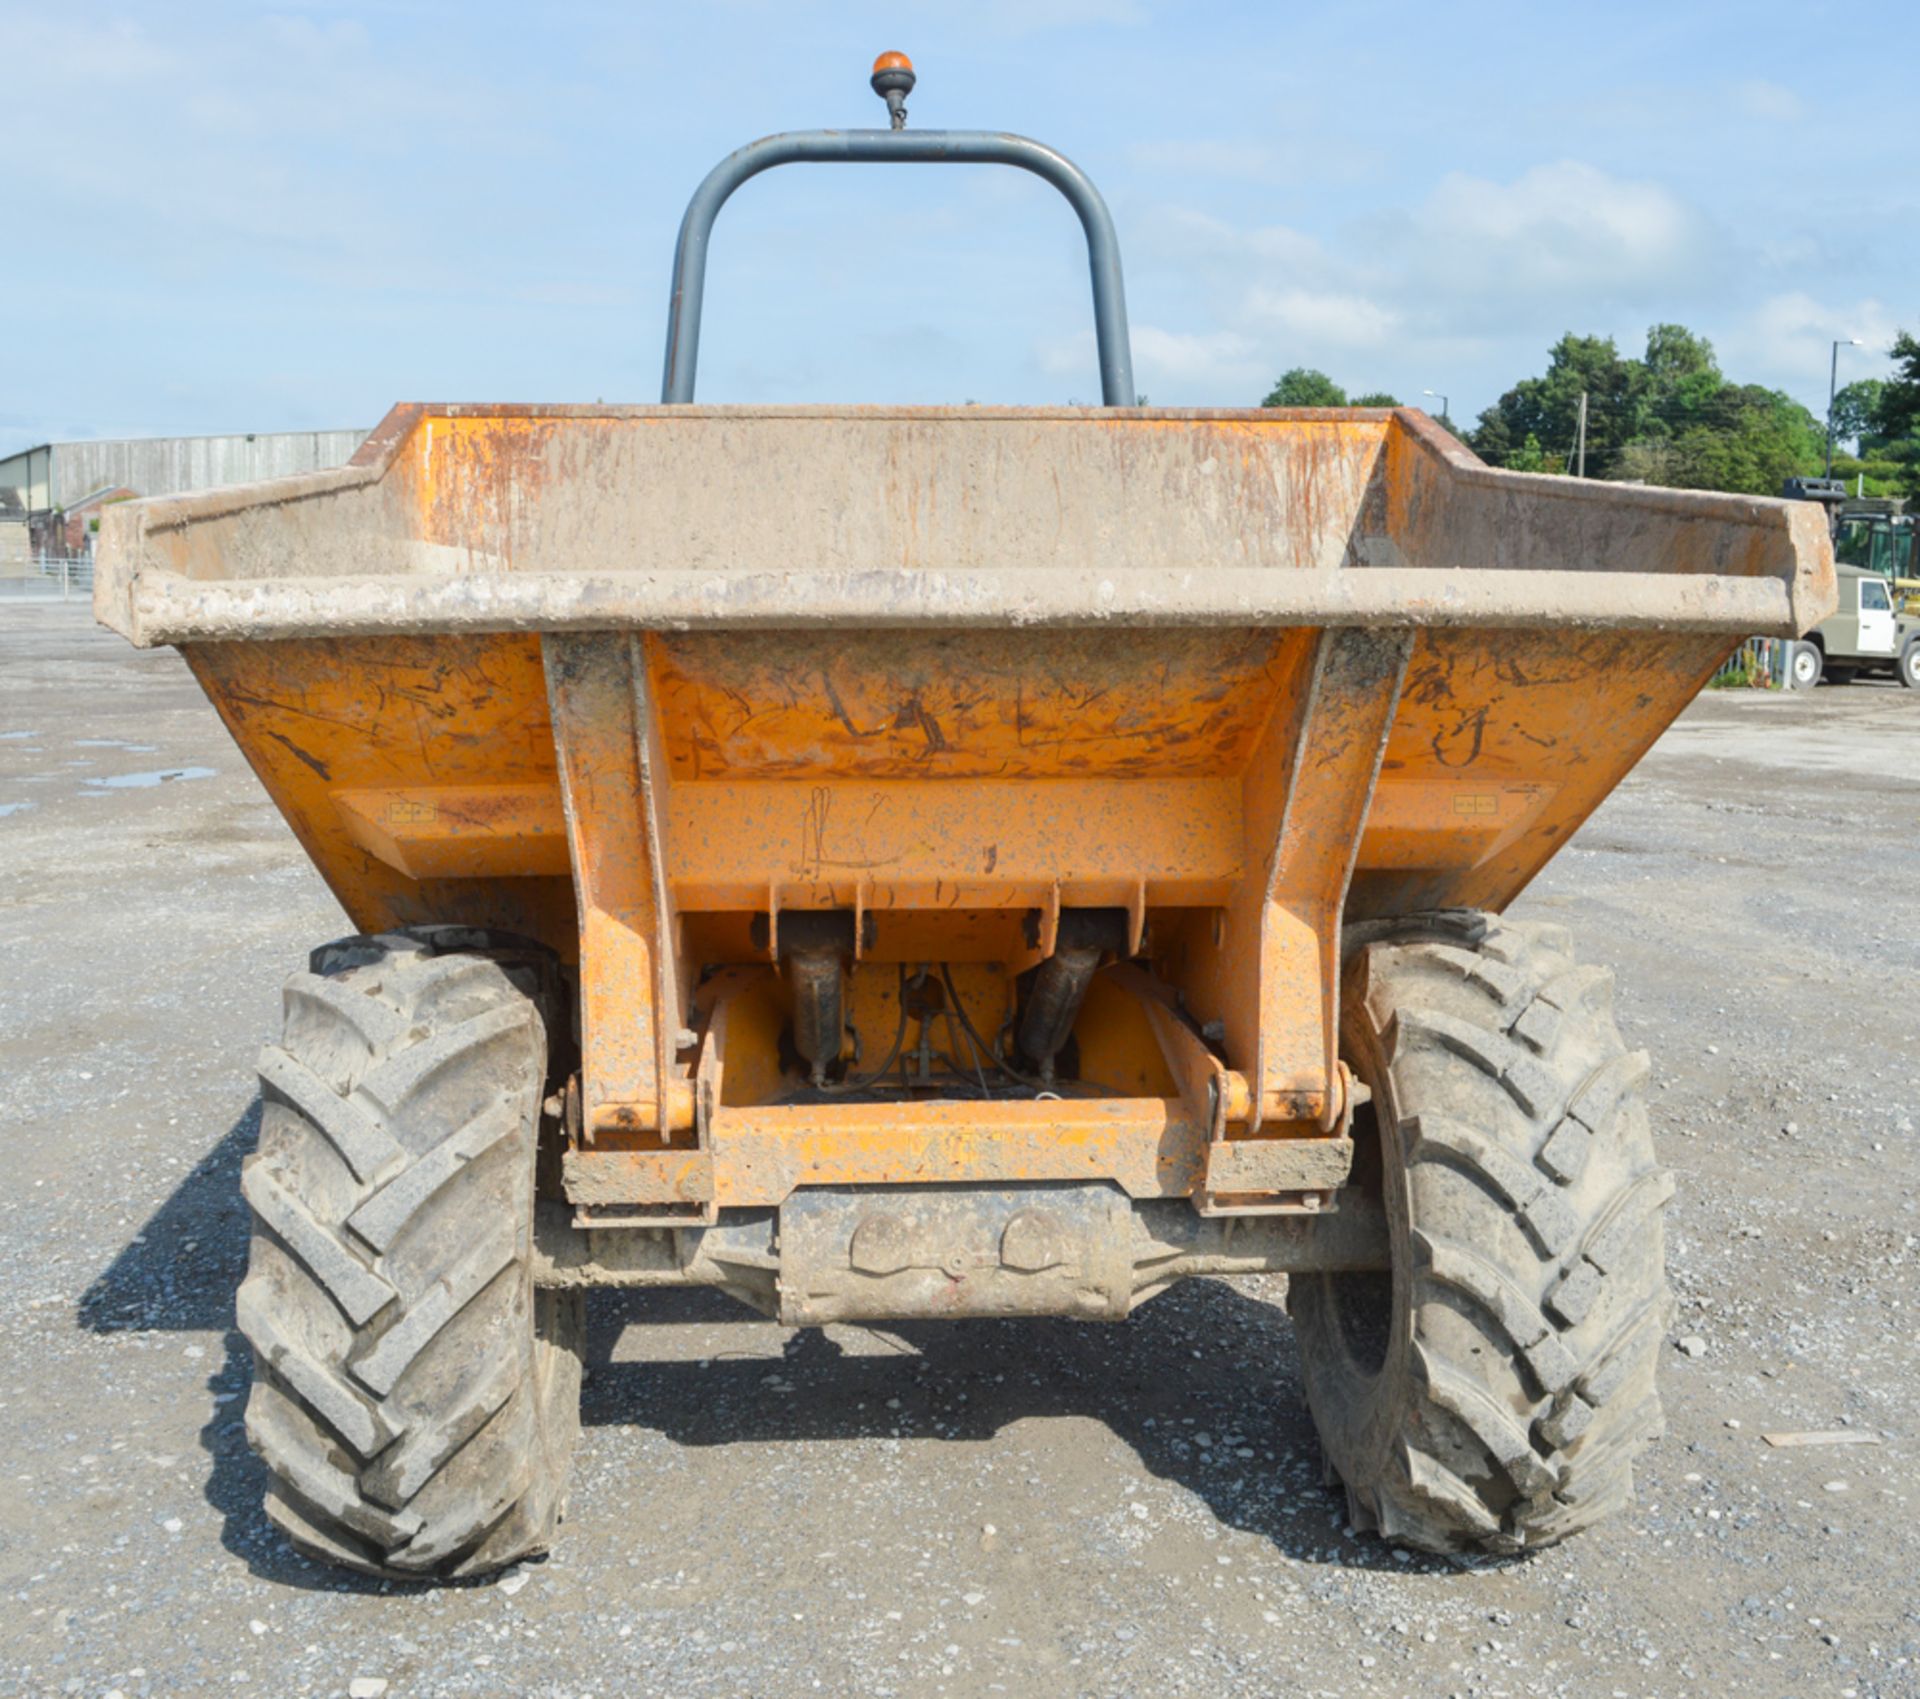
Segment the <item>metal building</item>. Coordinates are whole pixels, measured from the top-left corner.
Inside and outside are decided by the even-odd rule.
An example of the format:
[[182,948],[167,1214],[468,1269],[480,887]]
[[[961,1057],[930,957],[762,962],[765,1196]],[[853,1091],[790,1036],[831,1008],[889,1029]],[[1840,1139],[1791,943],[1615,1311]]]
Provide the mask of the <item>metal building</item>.
[[[74,553],[59,517],[109,492],[148,496],[167,495],[338,467],[348,460],[368,433],[362,429],[72,441],[31,446],[0,460],[0,571],[22,570],[30,556]],[[84,531],[76,546],[85,553],[92,533]]]

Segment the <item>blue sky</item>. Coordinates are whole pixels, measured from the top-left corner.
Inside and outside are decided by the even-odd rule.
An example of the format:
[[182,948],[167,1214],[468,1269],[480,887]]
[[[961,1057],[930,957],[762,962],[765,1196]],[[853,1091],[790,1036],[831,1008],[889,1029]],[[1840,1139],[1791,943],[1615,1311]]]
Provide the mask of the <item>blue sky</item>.
[[[917,62],[916,127],[1009,128],[1052,142],[1090,171],[1114,210],[1127,267],[1138,385],[1158,404],[1252,405],[1286,366],[1317,365],[1354,390],[1444,391],[1463,421],[1533,371],[1564,330],[1611,334],[1636,353],[1651,322],[1675,319],[1711,336],[1731,377],[1782,387],[1823,412],[1830,338],[1867,339],[1842,355],[1842,379],[1881,373],[1894,328],[1920,329],[1920,177],[1907,162],[1920,7],[1741,4],[1172,6],[1145,0],[983,0],[971,5],[630,4],[154,5],[0,0],[8,67],[0,124],[9,211],[0,232],[0,452],[50,437],[370,425],[396,400],[648,401],[657,398],[669,259],[684,200],[712,162],[747,138],[781,129],[883,123],[864,76],[874,53],[898,46]],[[711,261],[700,395],[714,401],[1048,402],[1097,399],[1082,239],[1063,201],[1012,171],[794,166],[749,183],[723,213]]]

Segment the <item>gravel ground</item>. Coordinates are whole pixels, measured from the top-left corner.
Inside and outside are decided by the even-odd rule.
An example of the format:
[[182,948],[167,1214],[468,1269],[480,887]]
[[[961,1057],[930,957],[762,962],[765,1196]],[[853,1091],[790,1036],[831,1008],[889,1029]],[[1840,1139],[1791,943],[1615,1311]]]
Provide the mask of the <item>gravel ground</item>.
[[[249,1069],[276,1024],[279,980],[344,922],[173,654],[135,654],[72,608],[0,606],[0,1123],[7,1169],[0,1218],[0,1695],[760,1695],[1611,1695],[1876,1696],[1920,1693],[1920,1540],[1914,1531],[1920,1023],[1920,698],[1889,685],[1702,698],[1515,910],[1560,920],[1619,973],[1622,1028],[1655,1054],[1655,1135],[1680,1181],[1669,1224],[1679,1313],[1663,1376],[1670,1431],[1641,1471],[1638,1503],[1613,1525],[1526,1561],[1441,1563],[1350,1535],[1320,1472],[1278,1280],[1190,1283],[1116,1328],[1036,1321],[792,1334],[708,1295],[595,1294],[584,1431],[570,1516],[553,1559],[474,1587],[411,1590],[332,1574],[290,1555],[260,1514],[261,1475],[239,1427],[249,1372],[231,1310],[246,1246],[235,1178],[257,1124]],[[1763,1432],[1844,1429],[1879,1443],[1772,1450]]]

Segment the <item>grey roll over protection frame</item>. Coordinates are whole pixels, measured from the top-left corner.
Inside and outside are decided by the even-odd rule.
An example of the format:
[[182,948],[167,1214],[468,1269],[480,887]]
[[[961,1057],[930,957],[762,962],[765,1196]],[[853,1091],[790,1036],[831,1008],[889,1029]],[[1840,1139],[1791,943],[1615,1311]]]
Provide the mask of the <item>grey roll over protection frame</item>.
[[800,162],[1004,164],[1028,171],[1057,187],[1077,213],[1087,238],[1103,404],[1110,407],[1134,405],[1135,396],[1119,247],[1109,211],[1090,179],[1060,152],[1028,138],[1000,132],[906,130],[901,99],[912,81],[911,69],[886,73],[876,67],[874,89],[887,99],[895,129],[793,132],[764,137],[727,156],[705,177],[687,205],[676,248],[661,398],[667,405],[693,402],[707,253],[715,218],[729,197],[747,180],[777,165]]

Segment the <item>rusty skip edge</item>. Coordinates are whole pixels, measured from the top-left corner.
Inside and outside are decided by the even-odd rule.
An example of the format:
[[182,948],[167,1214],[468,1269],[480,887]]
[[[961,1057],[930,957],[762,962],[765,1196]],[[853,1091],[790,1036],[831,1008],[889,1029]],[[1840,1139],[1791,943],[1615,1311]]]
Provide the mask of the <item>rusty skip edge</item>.
[[[1792,636],[1809,629],[1833,607],[1831,549],[1817,508],[1763,498],[1596,482],[1493,470],[1417,410],[1032,409],[478,406],[404,404],[393,409],[345,468],[264,483],[126,503],[105,515],[96,585],[96,617],[140,646],[182,642],[455,632],[804,627],[856,621],[877,627],[1056,626],[1366,626],[1555,627]],[[1508,566],[1493,571],[1456,562],[1277,570],[1178,561],[1106,575],[882,566],[837,570],[392,573],[301,575],[288,560],[271,576],[224,579],[185,576],[162,564],[159,537],[252,509],[289,508],[380,486],[422,418],[670,419],[679,431],[741,418],[902,420],[958,426],[1014,420],[1083,422],[1095,428],[1237,421],[1271,424],[1393,420],[1458,496],[1488,517],[1539,501],[1569,516],[1595,504],[1622,518],[1765,531],[1776,565],[1760,576]]]
[[874,628],[1063,627],[1397,627],[1572,628],[1795,636],[1804,628],[1789,585],[1776,578],[1650,573],[1383,568],[1320,569],[1206,568],[1117,573],[1094,588],[1066,573],[1056,585],[1039,575],[912,568],[729,576],[679,571],[592,575],[492,574],[409,580],[387,576],[224,583],[193,580],[149,566],[135,576],[123,621],[104,605],[100,615],[138,644],[510,631],[801,629],[852,623]]

